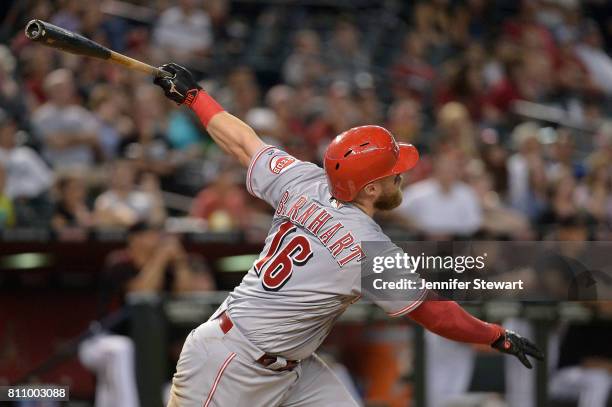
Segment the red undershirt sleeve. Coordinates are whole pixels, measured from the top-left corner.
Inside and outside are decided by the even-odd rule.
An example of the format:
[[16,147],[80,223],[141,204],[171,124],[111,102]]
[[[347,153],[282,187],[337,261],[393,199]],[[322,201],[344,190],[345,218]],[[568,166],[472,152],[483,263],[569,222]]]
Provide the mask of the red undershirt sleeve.
[[491,345],[494,342],[504,333],[504,329],[500,325],[485,322],[473,316],[463,309],[460,305],[453,301],[439,299],[435,300],[424,300],[414,311],[406,315],[410,318],[428,330],[448,339],[460,342]]

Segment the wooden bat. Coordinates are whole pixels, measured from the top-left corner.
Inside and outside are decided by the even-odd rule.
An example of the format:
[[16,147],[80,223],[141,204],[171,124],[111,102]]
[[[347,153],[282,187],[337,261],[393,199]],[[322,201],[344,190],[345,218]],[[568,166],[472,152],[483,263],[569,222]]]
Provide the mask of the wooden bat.
[[29,22],[25,28],[25,33],[26,37],[33,41],[38,42],[44,45],[74,54],[92,57],[109,61],[126,66],[129,69],[131,69],[155,76],[172,76],[171,74],[153,66],[129,57],[111,50],[83,36],[41,20],[35,19]]

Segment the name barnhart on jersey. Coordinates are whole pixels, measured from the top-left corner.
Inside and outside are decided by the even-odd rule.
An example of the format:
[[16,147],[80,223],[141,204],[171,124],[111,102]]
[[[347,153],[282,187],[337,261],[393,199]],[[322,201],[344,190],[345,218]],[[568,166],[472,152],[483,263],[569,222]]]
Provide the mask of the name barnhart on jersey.
[[346,231],[344,226],[340,221],[335,221],[333,216],[325,209],[305,196],[301,196],[291,205],[286,205],[290,198],[289,192],[285,191],[282,195],[276,210],[276,215],[289,219],[292,223],[303,227],[317,237],[320,242],[324,245],[341,267],[352,261],[359,262],[366,256],[360,244],[356,241],[354,236],[350,231]]

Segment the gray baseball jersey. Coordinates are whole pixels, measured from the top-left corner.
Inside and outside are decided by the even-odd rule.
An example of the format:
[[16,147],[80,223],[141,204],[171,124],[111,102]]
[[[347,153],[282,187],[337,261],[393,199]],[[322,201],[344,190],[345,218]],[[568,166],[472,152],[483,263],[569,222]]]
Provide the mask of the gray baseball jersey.
[[[334,323],[347,307],[361,297],[361,261],[372,256],[391,255],[402,250],[392,244],[376,222],[354,205],[337,203],[331,196],[324,170],[312,163],[303,162],[272,146],[267,146],[256,154],[249,167],[247,177],[247,189],[254,196],[264,200],[275,208],[275,215],[261,255],[248,272],[239,286],[233,290],[216,314],[227,309],[233,321],[250,341],[264,352],[280,355],[288,359],[305,359],[314,352],[329,333]],[[373,300],[391,316],[403,315],[418,307],[425,292],[414,290],[400,300]],[[364,253],[363,241],[387,242],[385,253]],[[418,275],[408,273],[407,278],[416,279]]]

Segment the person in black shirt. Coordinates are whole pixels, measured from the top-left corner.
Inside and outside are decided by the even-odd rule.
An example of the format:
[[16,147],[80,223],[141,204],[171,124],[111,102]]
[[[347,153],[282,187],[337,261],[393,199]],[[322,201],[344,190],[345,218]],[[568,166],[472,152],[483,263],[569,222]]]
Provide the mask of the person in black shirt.
[[86,201],[87,190],[82,178],[76,175],[65,175],[58,180],[57,187],[59,198],[56,204],[52,218],[51,224],[55,232],[62,234],[68,230],[75,229],[85,230],[93,226],[94,222],[93,215]]
[[551,378],[550,387],[550,393],[553,398],[578,401],[578,407],[605,407],[612,388],[612,302],[604,301],[590,304],[601,314],[607,315],[607,318],[581,323],[573,323],[568,326],[561,342],[558,365],[559,369]]
[[128,234],[128,243],[126,248],[109,254],[103,277],[103,310],[108,311],[110,306],[118,302],[122,303],[126,294],[132,292],[154,292],[162,294],[177,294],[192,291],[209,291],[215,288],[213,279],[206,269],[203,259],[188,254],[175,236],[163,236],[160,230],[143,222],[139,222],[130,228]]
[[[205,291],[214,289],[214,281],[205,268],[203,261],[187,253],[177,238],[173,236],[164,236],[159,229],[140,222],[129,228],[127,243],[125,248],[109,254],[102,276],[101,314],[106,314],[125,303],[125,298],[128,293],[141,292],[156,293],[161,295],[183,293],[189,291]],[[113,333],[102,333],[84,341],[79,348],[79,357],[82,363],[96,374],[97,379],[95,407],[139,407],[134,368],[134,344],[127,334],[129,330],[126,322],[113,327]]]

